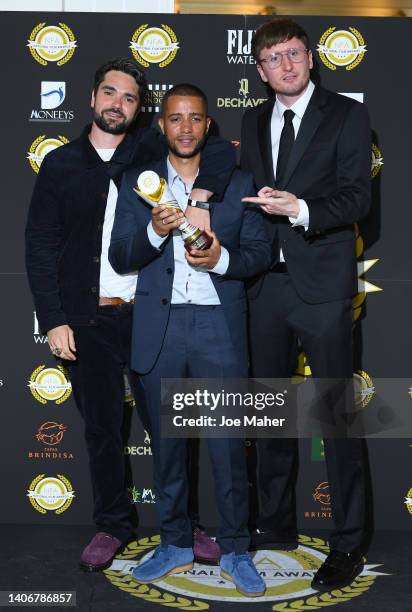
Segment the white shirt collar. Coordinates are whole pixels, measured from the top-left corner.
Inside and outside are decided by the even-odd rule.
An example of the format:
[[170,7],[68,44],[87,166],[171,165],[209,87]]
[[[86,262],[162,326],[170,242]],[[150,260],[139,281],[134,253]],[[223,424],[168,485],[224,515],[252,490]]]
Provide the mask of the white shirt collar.
[[[300,97],[290,108],[300,120],[302,119],[307,107],[316,85],[310,80],[304,93]],[[275,103],[275,107],[279,118],[281,119],[285,110],[289,109],[277,98]]]

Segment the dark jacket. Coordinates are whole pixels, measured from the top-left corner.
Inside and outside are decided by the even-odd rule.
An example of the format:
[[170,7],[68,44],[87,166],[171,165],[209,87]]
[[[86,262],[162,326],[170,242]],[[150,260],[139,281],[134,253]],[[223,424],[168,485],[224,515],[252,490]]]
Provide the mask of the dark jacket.
[[[151,208],[137,197],[133,190],[139,174],[139,169],[131,169],[125,173],[119,197],[109,253],[109,257],[113,267],[119,274],[139,271],[133,317],[132,368],[141,373],[146,373],[152,368],[160,352],[168,323],[174,276],[174,257],[173,240],[170,234],[160,250],[152,246],[147,235],[147,226],[151,218]],[[250,278],[267,270],[270,264],[270,244],[260,210],[241,201],[242,197],[253,193],[253,180],[250,174],[235,171],[221,202],[212,204],[211,215],[211,225],[221,243],[229,252],[229,266],[225,275],[209,273],[225,313],[233,344],[239,355],[247,359],[246,297],[243,279]],[[163,177],[167,176],[166,162],[164,161],[140,169],[153,169]]]
[[[371,175],[370,171],[371,135],[368,112],[365,106],[347,97],[316,87],[305,112],[289,160],[283,183],[279,188],[305,200],[309,209],[309,229],[293,228],[287,217],[264,215],[267,228],[272,237],[273,263],[282,248],[291,278],[300,297],[308,303],[320,303],[351,297],[357,290],[355,239],[353,224],[360,221],[369,211],[371,200]],[[266,185],[274,187],[274,178],[271,148],[270,125],[274,99],[244,114],[242,127],[242,169],[253,172],[257,189]],[[249,292],[249,297],[254,297],[259,289],[259,282]]]
[[[121,177],[125,169],[160,157],[165,151],[163,138],[155,129],[140,129],[125,137],[108,163],[102,161],[90,142],[88,136],[90,129],[89,125],[79,138],[51,152],[42,163],[31,200],[26,231],[26,265],[30,287],[33,294],[38,322],[43,333],[60,325],[95,325],[98,305],[103,223],[111,177],[119,187]],[[235,155],[231,145],[219,139],[209,139],[202,157],[201,173],[195,185],[219,194],[223,191],[229,180],[235,164]]]

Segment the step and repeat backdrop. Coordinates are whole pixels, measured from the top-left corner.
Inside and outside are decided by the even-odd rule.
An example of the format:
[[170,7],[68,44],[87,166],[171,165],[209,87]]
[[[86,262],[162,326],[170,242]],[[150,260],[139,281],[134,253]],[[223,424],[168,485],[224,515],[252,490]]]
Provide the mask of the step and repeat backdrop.
[[[24,265],[24,226],[34,182],[45,154],[77,137],[90,119],[90,98],[95,68],[108,59],[123,56],[134,57],[147,72],[149,90],[140,115],[145,122],[156,121],[163,94],[173,85],[183,81],[198,84],[208,95],[210,112],[221,134],[239,147],[242,112],[263,102],[268,94],[258,75],[250,50],[252,33],[265,18],[253,16],[19,13],[2,13],[1,55],[3,62],[2,109],[0,263],[0,332],[2,340],[0,383],[2,438],[0,449],[2,500],[0,512],[4,523],[83,524],[91,523],[91,491],[82,422],[74,403],[68,374],[50,355],[46,338],[40,332],[28,288]],[[369,218],[357,228],[359,292],[354,300],[356,364],[355,377],[359,410],[371,409],[382,377],[404,380],[404,394],[412,404],[411,331],[412,288],[409,240],[412,217],[410,202],[411,143],[410,114],[411,87],[409,42],[412,36],[412,20],[402,19],[323,17],[296,17],[310,35],[319,79],[325,87],[366,103],[370,111],[373,133],[371,164],[374,203]],[[397,439],[371,439],[367,441],[371,478],[370,499],[377,529],[412,529],[412,440],[406,437]],[[127,442],[124,451],[130,467],[129,492],[143,525],[156,524],[150,439],[136,416],[139,410],[125,388]],[[330,500],[321,439],[302,440],[298,494],[298,519],[300,528],[330,528]],[[213,485],[201,444],[199,486],[201,521],[207,525],[217,524],[216,510],[210,502]],[[255,455],[253,441],[247,442],[252,484]],[[310,373],[302,357],[298,373],[302,376]]]

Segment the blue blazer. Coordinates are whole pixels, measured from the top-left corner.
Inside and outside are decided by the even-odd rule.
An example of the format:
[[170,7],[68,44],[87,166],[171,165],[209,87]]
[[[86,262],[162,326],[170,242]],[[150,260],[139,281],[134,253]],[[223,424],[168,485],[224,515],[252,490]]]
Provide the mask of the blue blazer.
[[[124,174],[118,200],[108,259],[117,273],[124,274],[138,272],[134,309],[132,352],[132,368],[142,374],[150,372],[160,353],[168,322],[171,301],[174,271],[174,252],[172,235],[168,236],[160,250],[152,246],[147,236],[147,226],[151,219],[151,208],[132,190],[141,171],[151,169],[167,179],[166,158],[140,169],[130,169]],[[228,250],[230,260],[228,269],[225,275],[210,274],[226,316],[233,343],[236,349],[246,355],[247,347],[246,311],[247,305],[243,279],[254,277],[270,268],[271,252],[269,239],[260,210],[256,207],[241,202],[241,198],[254,193],[252,175],[235,170],[222,201],[211,205],[211,225],[223,246]]]

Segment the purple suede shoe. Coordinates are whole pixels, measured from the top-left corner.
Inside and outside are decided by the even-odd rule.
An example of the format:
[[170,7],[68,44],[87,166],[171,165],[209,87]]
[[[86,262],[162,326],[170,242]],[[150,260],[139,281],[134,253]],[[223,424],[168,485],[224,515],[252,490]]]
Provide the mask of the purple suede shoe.
[[98,532],[93,538],[83,551],[80,561],[81,568],[90,572],[103,570],[110,566],[115,555],[123,545],[121,541],[115,537],[105,532]]
[[193,549],[195,560],[199,562],[213,563],[217,564],[221,556],[221,551],[218,544],[208,536],[206,532],[198,527],[193,530]]

